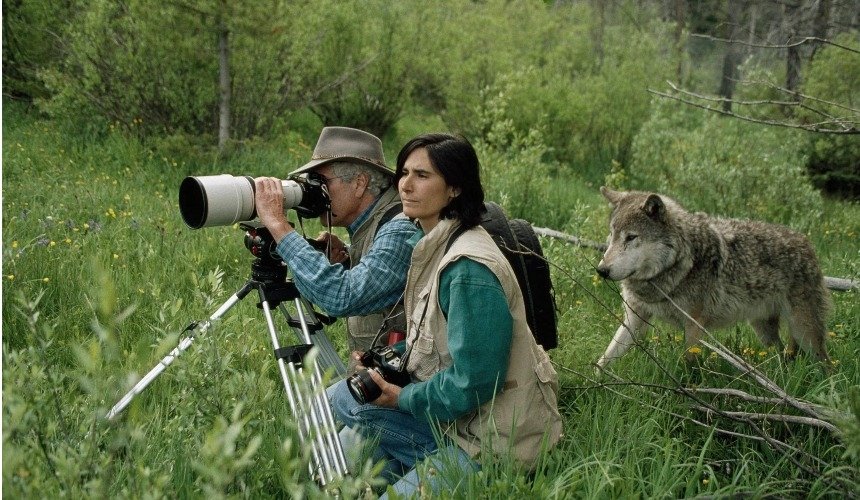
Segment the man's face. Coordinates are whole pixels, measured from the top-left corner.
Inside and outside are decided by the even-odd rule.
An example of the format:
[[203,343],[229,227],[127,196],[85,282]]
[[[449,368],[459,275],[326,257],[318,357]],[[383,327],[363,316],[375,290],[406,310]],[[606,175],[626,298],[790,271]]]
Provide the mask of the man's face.
[[[363,196],[366,191],[366,182],[361,181],[364,176],[359,174],[349,181],[336,176],[329,165],[325,165],[313,170],[325,178],[331,202],[331,226],[345,227],[352,223],[363,212],[362,201]],[[323,214],[319,217],[323,225],[328,225],[327,214]]]

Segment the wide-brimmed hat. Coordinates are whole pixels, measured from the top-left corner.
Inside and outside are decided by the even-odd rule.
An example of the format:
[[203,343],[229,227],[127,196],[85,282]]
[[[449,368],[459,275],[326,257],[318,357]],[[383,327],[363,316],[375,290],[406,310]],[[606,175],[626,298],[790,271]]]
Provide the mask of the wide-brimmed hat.
[[379,138],[369,133],[357,129],[346,127],[331,127],[323,128],[313,152],[312,160],[290,174],[294,175],[304,173],[321,166],[330,163],[342,161],[360,163],[392,177],[395,172],[386,166],[382,144]]

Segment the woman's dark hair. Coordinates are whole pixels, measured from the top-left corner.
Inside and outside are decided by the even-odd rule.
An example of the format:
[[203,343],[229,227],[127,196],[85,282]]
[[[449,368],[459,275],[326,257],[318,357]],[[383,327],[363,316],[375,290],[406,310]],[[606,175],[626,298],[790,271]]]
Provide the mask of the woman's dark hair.
[[451,218],[459,219],[463,227],[470,228],[479,224],[484,210],[484,193],[480,180],[480,165],[476,152],[468,140],[461,136],[441,133],[430,133],[417,136],[405,144],[397,156],[394,182],[398,184],[403,172],[405,161],[412,152],[421,148],[425,149],[433,166],[439,171],[448,185],[460,189],[460,194],[451,201],[440,213],[440,219]]

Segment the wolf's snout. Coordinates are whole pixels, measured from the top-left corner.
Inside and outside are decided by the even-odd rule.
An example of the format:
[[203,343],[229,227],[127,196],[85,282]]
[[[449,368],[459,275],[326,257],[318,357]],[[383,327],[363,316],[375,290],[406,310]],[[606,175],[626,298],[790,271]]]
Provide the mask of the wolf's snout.
[[609,278],[610,273],[610,269],[606,266],[601,263],[602,264],[599,264],[597,268],[597,272],[602,278],[607,279]]

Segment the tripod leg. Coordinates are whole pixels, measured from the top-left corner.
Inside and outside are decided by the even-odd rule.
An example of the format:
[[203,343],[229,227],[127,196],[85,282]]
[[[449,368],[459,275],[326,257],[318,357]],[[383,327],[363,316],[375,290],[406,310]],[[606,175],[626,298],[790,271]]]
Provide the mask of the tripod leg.
[[107,419],[112,420],[129,405],[134,398],[139,394],[159,375],[181,354],[191,345],[196,335],[192,330],[198,329],[200,334],[206,332],[210,326],[250,292],[254,285],[249,281],[242,288],[229,298],[203,323],[189,327],[189,334],[180,341],[177,347],[172,350],[156,365],[127,393],[114,406],[107,414]]
[[[340,441],[336,432],[336,427],[335,422],[325,390],[319,365],[315,364],[313,368],[312,378],[315,386],[319,388],[314,395],[316,406],[322,417],[323,421],[327,423],[326,436],[329,448],[334,456],[333,458],[345,474],[347,470],[345,455]],[[311,336],[302,307],[303,303],[301,298],[294,299],[295,305],[305,339],[307,343],[312,343]],[[324,334],[314,336],[319,340],[325,339],[326,343],[330,350],[330,355],[334,355],[341,368],[343,374],[345,375],[345,368],[327,338]],[[314,344],[319,349],[320,344]]]
[[[313,456],[316,463],[316,473],[312,472],[323,486],[347,474],[345,457],[339,440],[336,435],[333,417],[322,386],[322,380],[317,366],[310,378],[304,377],[310,384],[304,381],[293,362],[287,363],[281,356],[277,360],[291,410],[299,422],[298,430],[302,441],[310,444]],[[265,317],[273,346],[276,352],[280,350],[279,340],[270,308],[262,288],[258,288]],[[306,338],[309,337],[309,331],[300,308],[298,313]],[[303,394],[302,387],[307,387]]]
[[[314,332],[310,332],[310,327],[306,333],[302,328],[294,328],[295,333],[300,342],[312,344],[318,348],[320,364],[324,370],[330,368],[334,370],[333,381],[346,377],[346,366],[329,339],[325,334],[322,324],[316,317],[312,307],[306,299],[300,299],[296,304],[297,311],[301,304],[305,321],[298,317],[300,325],[313,325]],[[293,319],[282,302],[280,306],[281,311],[289,324]],[[314,318],[313,322],[309,322],[308,318]]]

